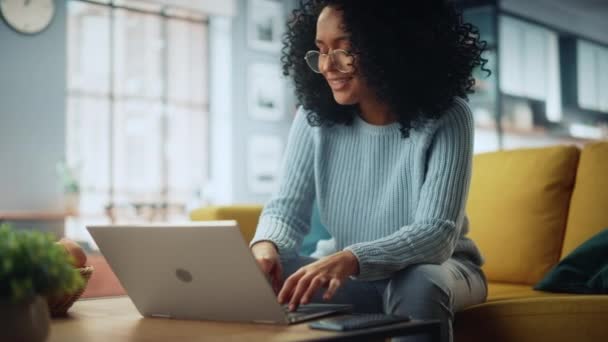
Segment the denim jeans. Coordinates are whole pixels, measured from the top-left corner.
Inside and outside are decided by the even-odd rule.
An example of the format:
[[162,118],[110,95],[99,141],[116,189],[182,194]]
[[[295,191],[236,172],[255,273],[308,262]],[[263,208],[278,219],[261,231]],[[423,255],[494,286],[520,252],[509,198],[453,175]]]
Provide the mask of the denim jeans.
[[[408,315],[415,319],[438,319],[441,323],[441,341],[449,342],[453,341],[452,330],[454,313],[468,306],[484,302],[487,295],[487,285],[485,277],[481,269],[466,258],[453,257],[442,264],[419,264],[410,266],[393,274],[390,278],[376,281],[365,281],[349,279],[343,283],[329,302],[322,300],[323,289],[314,295],[310,302],[321,302],[341,304],[352,304],[356,313],[379,313]],[[308,257],[295,256],[282,261],[285,279],[301,267],[316,260]],[[423,342],[428,339],[425,335],[397,338],[393,341]]]

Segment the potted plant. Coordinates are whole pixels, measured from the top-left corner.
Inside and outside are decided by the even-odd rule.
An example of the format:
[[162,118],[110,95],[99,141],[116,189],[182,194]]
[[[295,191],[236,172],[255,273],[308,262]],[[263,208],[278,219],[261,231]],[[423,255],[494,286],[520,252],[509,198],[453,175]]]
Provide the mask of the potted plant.
[[0,341],[10,342],[15,341],[33,342],[46,340],[49,330],[50,318],[46,297],[59,295],[75,291],[83,285],[83,279],[73,265],[73,259],[61,245],[55,243],[52,234],[33,231],[14,230],[5,224],[0,226],[0,321],[4,327],[11,327],[0,329]]
[[64,196],[64,203],[66,212],[71,215],[78,213],[80,197],[80,188],[78,167],[69,167],[65,162],[59,162],[56,166],[56,171],[62,185]]

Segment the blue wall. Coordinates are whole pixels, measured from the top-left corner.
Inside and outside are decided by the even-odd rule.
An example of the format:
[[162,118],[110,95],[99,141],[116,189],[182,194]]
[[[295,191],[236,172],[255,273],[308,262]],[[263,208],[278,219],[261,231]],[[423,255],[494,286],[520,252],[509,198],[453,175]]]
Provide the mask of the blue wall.
[[11,29],[4,21],[0,19],[0,211],[47,211],[60,209],[61,190],[57,182],[54,164],[65,158],[65,120],[66,106],[65,102],[66,82],[66,3],[62,0],[56,0],[56,14],[50,26],[43,32],[34,36],[20,34]]

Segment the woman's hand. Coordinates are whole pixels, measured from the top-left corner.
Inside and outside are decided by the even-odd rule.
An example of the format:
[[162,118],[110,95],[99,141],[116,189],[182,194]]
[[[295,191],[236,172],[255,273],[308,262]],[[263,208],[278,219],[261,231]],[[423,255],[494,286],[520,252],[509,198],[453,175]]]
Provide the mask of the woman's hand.
[[263,273],[270,277],[272,286],[275,293],[279,292],[281,288],[282,268],[278,252],[276,247],[272,242],[266,241],[261,241],[255,244],[250,248],[255,259]]
[[327,300],[332,298],[338,288],[342,285],[346,278],[352,275],[357,275],[359,266],[357,258],[350,251],[341,251],[300,268],[286,280],[279,294],[278,299],[279,303],[283,304],[289,301],[289,310],[292,311],[296,310],[298,305],[303,304],[307,304],[318,289],[322,287],[328,287],[322,299]]

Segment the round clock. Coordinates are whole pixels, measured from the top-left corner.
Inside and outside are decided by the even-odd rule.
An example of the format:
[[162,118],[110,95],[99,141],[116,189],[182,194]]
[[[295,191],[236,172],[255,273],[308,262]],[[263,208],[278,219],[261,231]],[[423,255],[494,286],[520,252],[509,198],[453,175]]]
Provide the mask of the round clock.
[[0,0],[0,11],[7,24],[20,33],[33,34],[43,31],[52,21],[55,11],[55,5],[54,0]]

